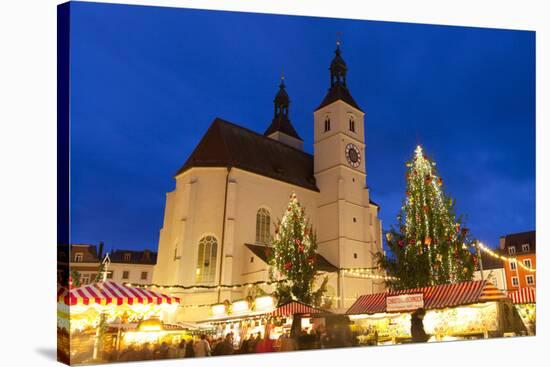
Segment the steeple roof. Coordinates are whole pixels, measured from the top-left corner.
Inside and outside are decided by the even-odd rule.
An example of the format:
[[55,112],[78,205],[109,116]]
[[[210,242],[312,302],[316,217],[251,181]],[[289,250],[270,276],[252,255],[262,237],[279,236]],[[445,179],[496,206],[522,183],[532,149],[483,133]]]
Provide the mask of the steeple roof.
[[347,66],[341,55],[340,44],[338,41],[337,46],[334,52],[335,54],[330,66],[330,87],[326,95],[321,103],[318,107],[317,110],[339,100],[342,100],[358,110],[362,111],[352,96],[347,86],[346,76],[347,74]]
[[279,86],[279,90],[276,95],[274,101],[274,116],[270,125],[263,134],[268,136],[276,132],[280,132],[299,140],[302,141],[302,140],[294,128],[289,119],[289,108],[290,100],[284,82],[284,77],[281,77],[281,82]]

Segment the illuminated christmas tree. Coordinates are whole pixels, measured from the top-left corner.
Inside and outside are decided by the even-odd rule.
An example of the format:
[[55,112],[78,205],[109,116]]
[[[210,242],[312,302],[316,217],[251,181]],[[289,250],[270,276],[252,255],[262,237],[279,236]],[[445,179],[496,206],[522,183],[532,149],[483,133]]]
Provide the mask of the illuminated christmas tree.
[[443,180],[437,174],[435,163],[424,155],[422,148],[417,146],[412,161],[406,163],[406,197],[398,216],[399,228],[392,227],[386,234],[387,244],[391,252],[389,255],[378,254],[379,263],[388,273],[398,279],[386,282],[391,289],[404,289],[471,280],[477,259],[469,250],[473,242],[468,235],[468,230],[462,226],[462,217],[455,217],[454,201],[442,191]]
[[287,280],[278,283],[275,293],[278,298],[278,303],[282,304],[292,300],[298,300],[308,304],[318,304],[326,286],[326,278],[318,290],[314,292],[312,290],[316,274],[316,253],[317,247],[315,234],[305,214],[305,210],[300,204],[295,194],[292,194],[288,207],[281,220],[277,223],[274,236],[271,242],[272,246],[269,262],[271,266],[271,280]]

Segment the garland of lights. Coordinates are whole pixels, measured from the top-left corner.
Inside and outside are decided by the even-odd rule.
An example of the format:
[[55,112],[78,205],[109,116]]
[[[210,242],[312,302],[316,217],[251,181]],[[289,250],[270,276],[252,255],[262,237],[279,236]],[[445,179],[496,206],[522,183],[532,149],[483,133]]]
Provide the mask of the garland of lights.
[[536,272],[536,269],[529,267],[525,265],[514,257],[508,257],[497,253],[492,250],[484,245],[483,243],[479,242],[477,244],[481,250],[488,254],[489,255],[494,258],[496,258],[509,263],[516,262],[517,265],[527,271],[532,272]]
[[162,285],[153,283],[149,284],[141,284],[123,283],[127,286],[131,287],[146,288],[150,288],[167,289],[174,288],[187,290],[208,289],[235,289],[245,287],[250,287],[262,285],[270,285],[278,283],[282,283],[288,281],[285,279],[279,279],[281,280],[264,281],[260,281],[229,285],[224,284],[220,285],[194,285],[190,286],[180,285]]

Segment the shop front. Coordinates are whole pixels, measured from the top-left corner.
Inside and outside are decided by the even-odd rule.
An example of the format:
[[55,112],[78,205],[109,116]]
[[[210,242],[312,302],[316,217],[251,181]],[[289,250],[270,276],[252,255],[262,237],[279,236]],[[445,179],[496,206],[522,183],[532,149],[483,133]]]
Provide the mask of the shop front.
[[515,307],[523,321],[527,329],[528,335],[536,335],[536,289],[533,287],[528,287],[526,288],[522,288],[514,292],[510,292],[508,295],[511,299]]
[[508,297],[487,281],[472,281],[466,282],[411,289],[362,296],[346,311],[352,322],[352,330],[362,345],[395,344],[411,342],[411,313],[420,307],[427,311],[423,321],[425,332],[430,335],[429,341],[439,341],[484,338],[501,336],[524,335],[526,329]]
[[[74,364],[102,361],[106,357],[102,354],[111,354],[115,350],[120,350],[128,333],[134,328],[140,332],[147,331],[149,338],[157,338],[166,331],[162,326],[162,321],[174,312],[180,302],[179,298],[144,289],[130,287],[110,281],[104,281],[91,284],[69,290],[58,287],[58,353],[63,356],[67,362]],[[149,330],[147,326],[147,320],[151,320],[150,324],[155,323],[161,325]],[[144,341],[138,338],[133,342]]]
[[293,327],[296,328],[295,316],[298,320],[300,330],[308,332],[322,321],[318,316],[328,312],[297,301],[293,301],[276,307],[274,298],[270,296],[264,296],[251,300],[239,300],[232,303],[217,304],[212,306],[212,315],[209,319],[199,322],[198,325],[214,328],[214,338],[222,338],[232,332],[234,349],[238,349],[243,340],[253,338],[263,339],[267,332],[276,350],[280,347],[278,341],[283,334],[290,335]]

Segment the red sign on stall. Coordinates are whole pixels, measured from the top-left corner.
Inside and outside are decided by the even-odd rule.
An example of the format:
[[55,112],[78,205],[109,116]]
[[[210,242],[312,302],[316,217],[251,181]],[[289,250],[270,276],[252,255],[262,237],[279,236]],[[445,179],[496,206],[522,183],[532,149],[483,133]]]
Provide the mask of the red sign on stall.
[[406,294],[394,296],[388,296],[386,299],[386,309],[388,312],[416,310],[416,309],[424,307],[423,293],[419,293],[417,294]]

